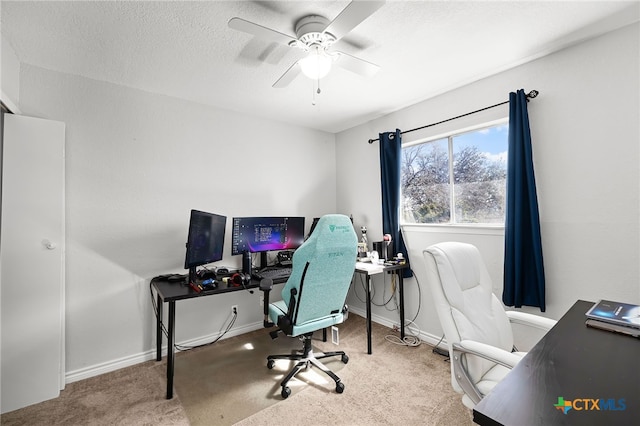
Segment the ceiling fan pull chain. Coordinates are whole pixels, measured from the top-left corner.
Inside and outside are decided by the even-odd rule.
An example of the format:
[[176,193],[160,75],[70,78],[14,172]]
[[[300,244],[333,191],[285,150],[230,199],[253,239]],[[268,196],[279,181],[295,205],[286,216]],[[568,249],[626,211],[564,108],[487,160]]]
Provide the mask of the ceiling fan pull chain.
[[[313,89],[312,98],[312,105],[315,106],[316,104],[316,94],[319,95],[321,94],[320,83],[320,78],[316,79],[312,88]],[[316,85],[317,82],[317,87]]]
[[312,105],[315,106],[316,104],[316,92],[315,81],[312,85]]

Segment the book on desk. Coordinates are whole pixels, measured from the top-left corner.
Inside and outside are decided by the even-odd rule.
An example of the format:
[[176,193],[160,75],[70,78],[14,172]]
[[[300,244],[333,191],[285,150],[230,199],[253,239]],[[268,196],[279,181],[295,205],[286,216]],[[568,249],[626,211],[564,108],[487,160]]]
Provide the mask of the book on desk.
[[591,327],[629,335],[636,337],[640,337],[640,306],[621,302],[617,302],[606,300],[600,300],[585,314],[586,318],[585,324]]

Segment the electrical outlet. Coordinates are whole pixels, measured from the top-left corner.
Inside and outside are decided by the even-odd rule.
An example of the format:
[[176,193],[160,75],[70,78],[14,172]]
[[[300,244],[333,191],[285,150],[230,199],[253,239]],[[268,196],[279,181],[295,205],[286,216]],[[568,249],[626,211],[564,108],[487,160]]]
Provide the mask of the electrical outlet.
[[232,305],[231,310],[231,314],[233,315],[237,315],[238,313],[238,305]]

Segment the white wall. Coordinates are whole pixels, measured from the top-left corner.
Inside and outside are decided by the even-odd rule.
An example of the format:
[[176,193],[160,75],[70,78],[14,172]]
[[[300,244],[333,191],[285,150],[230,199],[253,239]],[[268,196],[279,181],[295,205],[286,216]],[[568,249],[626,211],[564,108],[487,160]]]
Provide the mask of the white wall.
[[[369,146],[368,139],[377,138],[379,132],[412,129],[507,100],[509,91],[538,89],[541,94],[528,104],[530,117],[545,263],[547,316],[557,319],[578,299],[594,301],[601,298],[640,303],[639,244],[640,144],[639,27],[638,23],[458,89],[341,133],[337,135],[338,209],[353,212],[356,226],[365,225],[369,228],[369,242],[382,238],[379,181],[378,141]],[[489,268],[500,298],[502,293],[503,240],[501,232],[483,230],[476,232],[469,228],[455,229],[405,227],[404,232],[409,248],[409,255],[421,287],[419,294],[414,278],[406,282],[407,318],[412,319],[421,303],[417,324],[426,337],[440,337],[441,331],[423,275],[422,250],[429,245],[442,240],[467,241],[478,245]],[[508,115],[508,107],[501,107],[479,115],[403,136],[405,142],[444,132],[454,126],[465,127],[473,123]],[[398,323],[398,313],[374,306],[375,319],[384,323]],[[349,306],[364,310],[362,302],[351,294]],[[541,313],[537,308],[525,308],[526,312]]]
[[0,80],[0,94],[2,102],[14,113],[20,112],[18,107],[19,105],[19,81],[20,63],[12,47],[3,35],[1,41]]
[[[280,124],[111,84],[54,72],[23,64],[21,76],[21,104],[24,114],[66,122],[67,311],[66,356],[67,377],[70,381],[150,358],[155,344],[155,330],[149,290],[149,280],[160,273],[182,272],[189,212],[193,208],[228,216],[224,259],[218,265],[240,267],[240,257],[230,255],[231,220],[232,216],[282,215],[306,216],[308,231],[312,217],[336,211],[335,138],[333,134]],[[182,342],[218,334],[228,317],[230,304],[239,305],[239,317],[234,328],[236,334],[261,325],[262,315],[258,293],[237,292],[230,294],[177,303],[176,342]]]
[[[4,37],[0,37],[0,50],[1,54],[0,63],[0,100],[12,111],[19,112],[19,76],[20,64],[16,55],[12,47]],[[2,116],[0,126],[0,172],[1,170],[3,147],[3,122],[4,118]],[[0,186],[0,210],[1,208],[1,199],[2,191]],[[0,185],[2,179],[0,174]],[[0,301],[2,292],[0,290]],[[0,335],[0,342],[2,340]]]

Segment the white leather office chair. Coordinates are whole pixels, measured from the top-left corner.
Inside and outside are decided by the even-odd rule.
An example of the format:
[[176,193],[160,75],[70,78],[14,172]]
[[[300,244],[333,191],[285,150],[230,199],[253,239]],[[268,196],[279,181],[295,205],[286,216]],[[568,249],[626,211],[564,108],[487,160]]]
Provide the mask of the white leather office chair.
[[427,277],[439,318],[447,341],[451,364],[452,386],[458,392],[463,394],[462,400],[465,406],[472,408],[519,362],[526,353],[513,351],[514,340],[510,322],[522,324],[546,331],[555,325],[556,321],[527,313],[511,311],[505,311],[503,304],[492,292],[492,283],[480,254],[476,247],[469,244],[454,242],[446,242],[430,246],[423,251],[427,272]]

